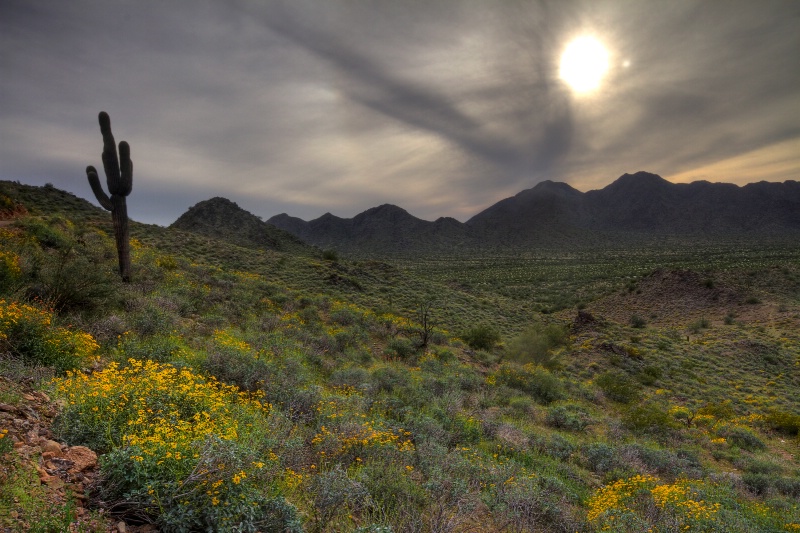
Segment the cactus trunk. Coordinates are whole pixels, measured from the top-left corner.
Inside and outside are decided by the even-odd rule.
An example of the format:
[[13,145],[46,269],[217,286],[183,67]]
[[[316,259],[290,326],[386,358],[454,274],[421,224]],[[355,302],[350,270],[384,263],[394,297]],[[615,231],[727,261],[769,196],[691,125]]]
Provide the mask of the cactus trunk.
[[126,201],[126,197],[119,195],[111,195],[111,202],[113,207],[112,211],[112,217],[119,262],[119,268],[121,277],[123,282],[130,282],[130,250],[128,220]]

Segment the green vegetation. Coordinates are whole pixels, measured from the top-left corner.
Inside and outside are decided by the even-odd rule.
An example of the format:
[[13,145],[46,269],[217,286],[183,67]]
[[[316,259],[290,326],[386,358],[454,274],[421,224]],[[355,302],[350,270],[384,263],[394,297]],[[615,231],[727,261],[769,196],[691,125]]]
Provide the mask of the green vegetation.
[[[162,531],[433,531],[800,531],[800,439],[800,251],[762,245],[705,248],[702,253],[679,247],[521,258],[423,259],[416,263],[394,264],[241,246],[202,235],[131,223],[131,282],[116,278],[113,229],[97,209],[57,190],[2,183],[0,198],[17,217],[0,231],[0,402],[13,406],[25,401],[16,384],[31,383],[59,401],[52,431],[66,444],[89,446],[99,454],[100,484],[87,498],[127,522],[154,522]],[[28,437],[10,424],[0,428],[0,516],[42,517],[43,531],[64,530],[76,521],[68,505],[54,513],[31,468],[9,444]],[[671,301],[651,301],[667,283]],[[656,267],[703,270],[676,275]],[[84,284],[87,263],[96,277]]]

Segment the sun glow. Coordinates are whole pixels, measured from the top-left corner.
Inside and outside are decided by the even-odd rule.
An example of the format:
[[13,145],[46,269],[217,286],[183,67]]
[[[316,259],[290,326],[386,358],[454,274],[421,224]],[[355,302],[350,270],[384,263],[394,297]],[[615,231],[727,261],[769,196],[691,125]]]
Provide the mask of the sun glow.
[[559,77],[568,84],[575,93],[588,93],[598,88],[609,66],[608,52],[602,43],[593,37],[585,36],[574,39],[568,44],[561,57],[559,73]]

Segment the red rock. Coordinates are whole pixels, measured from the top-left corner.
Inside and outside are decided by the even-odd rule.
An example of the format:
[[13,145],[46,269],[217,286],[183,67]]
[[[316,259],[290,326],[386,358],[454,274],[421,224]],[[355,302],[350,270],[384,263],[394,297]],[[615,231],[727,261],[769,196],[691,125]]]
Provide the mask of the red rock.
[[19,413],[19,410],[14,406],[8,404],[0,403],[0,411],[15,414]]
[[92,450],[83,446],[75,446],[68,449],[64,456],[64,458],[74,463],[74,466],[70,469],[70,473],[77,473],[97,467],[97,454]]
[[52,453],[54,457],[59,457],[63,455],[61,444],[55,441],[51,440],[46,440],[41,446],[43,452],[47,452]]

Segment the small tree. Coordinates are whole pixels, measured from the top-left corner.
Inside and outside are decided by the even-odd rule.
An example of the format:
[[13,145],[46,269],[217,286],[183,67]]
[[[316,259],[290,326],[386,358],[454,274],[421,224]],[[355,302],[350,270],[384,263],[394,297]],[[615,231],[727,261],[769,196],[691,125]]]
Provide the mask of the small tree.
[[124,141],[119,142],[119,157],[113,135],[111,131],[109,115],[104,111],[99,113],[99,122],[104,144],[102,155],[103,166],[107,181],[110,199],[102,189],[96,169],[92,166],[87,167],[86,172],[91,187],[100,205],[112,214],[116,244],[118,253],[120,274],[123,282],[130,282],[130,250],[128,220],[126,198],[131,193],[133,164],[130,158],[130,149],[128,143]]
[[501,339],[500,335],[495,329],[488,325],[484,324],[480,324],[471,328],[464,333],[462,337],[472,349],[483,350],[490,351]]
[[433,310],[436,305],[436,301],[432,298],[427,298],[422,300],[417,304],[416,311],[416,318],[419,328],[415,328],[419,340],[417,345],[418,349],[425,350],[431,341],[434,326],[432,318]]

